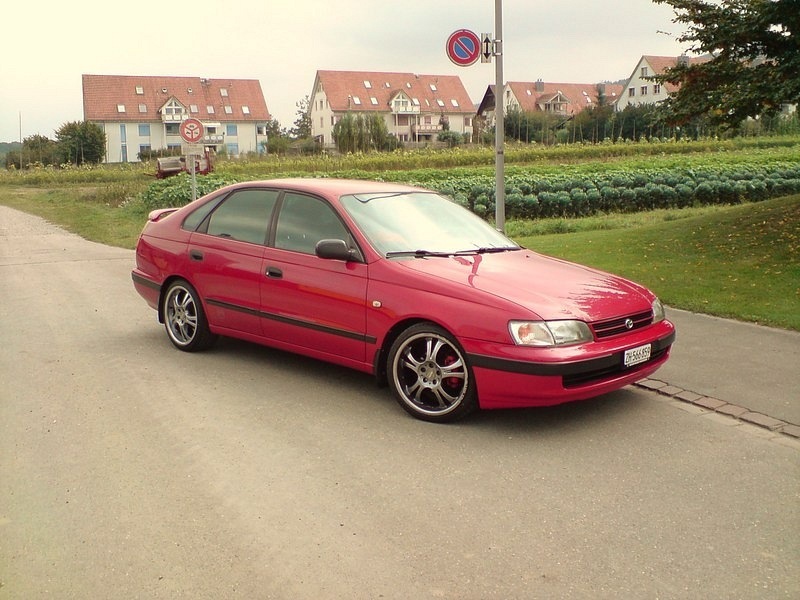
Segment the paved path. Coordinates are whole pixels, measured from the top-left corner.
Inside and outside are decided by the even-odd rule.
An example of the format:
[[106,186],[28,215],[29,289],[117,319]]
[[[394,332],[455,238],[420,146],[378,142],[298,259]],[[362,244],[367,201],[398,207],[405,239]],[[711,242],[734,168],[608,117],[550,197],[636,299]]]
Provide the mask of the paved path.
[[771,429],[781,430],[795,437],[800,437],[800,332],[777,329],[668,308],[668,317],[677,326],[677,338],[670,361],[653,376],[652,380],[644,382],[643,386],[746,420]]

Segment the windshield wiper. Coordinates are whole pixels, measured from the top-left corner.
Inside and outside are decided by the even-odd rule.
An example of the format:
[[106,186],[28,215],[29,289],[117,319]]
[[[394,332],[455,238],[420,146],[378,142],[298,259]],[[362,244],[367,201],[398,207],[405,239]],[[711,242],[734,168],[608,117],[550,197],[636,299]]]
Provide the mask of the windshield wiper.
[[390,251],[386,253],[386,258],[401,256],[409,256],[417,258],[432,257],[446,257],[453,256],[454,252],[441,252],[419,249],[417,250],[412,250]]
[[514,251],[522,249],[517,246],[507,246],[505,247],[481,247],[472,249],[462,250],[452,253],[455,256],[459,256],[477,254],[497,253],[509,251]]
[[508,246],[506,247],[481,247],[472,249],[455,251],[450,252],[444,251],[433,251],[421,249],[415,250],[390,251],[386,253],[386,258],[401,256],[408,256],[417,258],[436,257],[467,256],[467,255],[480,254],[495,253],[520,250],[521,248],[517,246]]

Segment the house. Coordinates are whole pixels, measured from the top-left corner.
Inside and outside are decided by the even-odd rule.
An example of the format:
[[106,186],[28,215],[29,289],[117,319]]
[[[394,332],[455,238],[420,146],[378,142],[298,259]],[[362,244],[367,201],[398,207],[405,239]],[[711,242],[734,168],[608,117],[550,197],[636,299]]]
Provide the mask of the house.
[[107,142],[105,162],[137,162],[142,152],[181,147],[182,141],[179,130],[181,122],[191,117],[199,120],[204,124],[205,146],[218,152],[223,149],[232,156],[261,150],[266,139],[266,124],[271,118],[258,80],[240,79],[212,79],[192,77],[95,75],[83,74],[82,79],[84,120],[100,126],[106,132]]
[[[610,105],[616,101],[622,89],[621,85],[605,83],[593,84],[571,83],[553,83],[545,82],[540,79],[534,82],[506,82],[503,92],[505,113],[515,109],[527,113],[540,112],[570,118],[584,110],[603,103]],[[478,108],[478,114],[485,116],[488,123],[493,123],[495,102],[494,95],[495,86],[489,86]]]
[[384,118],[389,132],[403,142],[432,142],[440,132],[447,129],[454,132],[471,135],[474,106],[459,77],[444,75],[420,75],[408,73],[318,70],[309,103],[312,135],[324,148],[334,146],[332,133],[335,124],[347,113],[378,114]]
[[661,84],[652,80],[653,76],[664,74],[667,69],[674,67],[680,62],[691,64],[709,61],[710,56],[698,57],[689,57],[685,55],[676,57],[643,55],[640,59],[628,80],[624,84],[622,92],[616,102],[616,110],[620,111],[631,105],[655,104],[664,100],[673,92],[677,90],[677,86],[667,83]]

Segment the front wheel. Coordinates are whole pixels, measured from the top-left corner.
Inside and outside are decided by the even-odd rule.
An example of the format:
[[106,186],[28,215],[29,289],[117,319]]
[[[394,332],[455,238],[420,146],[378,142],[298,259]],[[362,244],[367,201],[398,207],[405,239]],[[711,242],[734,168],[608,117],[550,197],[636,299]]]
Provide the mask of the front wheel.
[[203,350],[213,345],[216,337],[209,329],[202,305],[197,293],[187,281],[177,280],[171,283],[163,297],[162,308],[162,316],[169,339],[179,349],[190,352]]
[[461,418],[474,411],[478,406],[475,386],[467,360],[458,343],[443,329],[430,323],[420,323],[405,330],[392,345],[388,355],[387,370],[389,382],[395,396],[401,406],[414,417],[431,422],[445,422]]

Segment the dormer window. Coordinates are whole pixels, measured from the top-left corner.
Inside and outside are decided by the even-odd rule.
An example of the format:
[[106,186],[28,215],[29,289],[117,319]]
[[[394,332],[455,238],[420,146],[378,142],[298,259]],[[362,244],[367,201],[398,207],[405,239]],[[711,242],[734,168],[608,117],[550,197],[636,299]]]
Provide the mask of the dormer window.
[[242,108],[242,113],[245,115],[249,115],[250,113],[250,111],[249,106],[245,105],[243,105]]
[[370,99],[372,105],[376,106],[378,105],[378,101],[376,97],[372,96]]
[[435,84],[431,83],[430,86],[431,91],[436,92],[437,90],[438,92],[437,87]]
[[143,86],[136,86],[135,89],[135,93],[138,95],[144,95],[144,91]]
[[212,105],[207,105],[206,108],[208,114],[214,114],[215,112],[214,106]]
[[147,112],[147,109],[146,104],[141,103],[138,106],[139,113],[141,113],[143,114]]
[[439,99],[436,100],[436,101],[439,106],[443,108],[445,107],[445,104],[443,100]]
[[371,89],[372,87],[371,82],[368,80],[364,80],[363,84],[366,89]]
[[228,92],[227,88],[220,88],[220,95],[223,97],[228,97]]
[[230,105],[226,105],[224,108],[225,113],[228,114],[233,114],[233,110],[231,106]]
[[118,104],[117,107],[117,112],[120,113],[124,113],[126,112],[126,108],[124,104]]
[[361,105],[361,101],[359,97],[357,96],[353,96],[352,99],[354,104],[357,105]]
[[451,103],[453,107],[458,108],[459,106],[458,101],[455,99],[451,99]]

